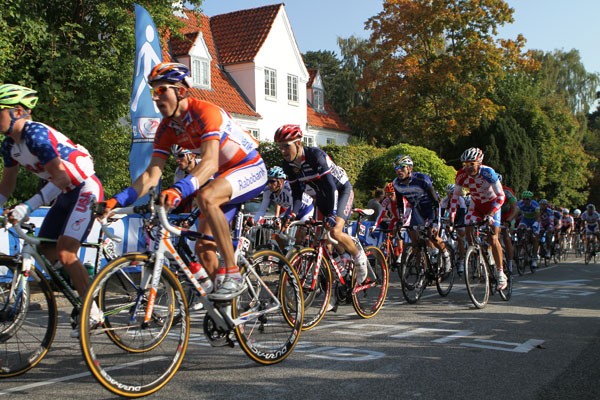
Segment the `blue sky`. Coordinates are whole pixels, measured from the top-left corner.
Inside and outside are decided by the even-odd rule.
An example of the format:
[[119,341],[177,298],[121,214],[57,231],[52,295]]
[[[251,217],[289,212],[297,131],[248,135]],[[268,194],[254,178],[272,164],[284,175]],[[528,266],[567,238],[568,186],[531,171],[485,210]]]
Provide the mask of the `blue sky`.
[[[515,10],[514,15],[515,23],[500,28],[499,37],[514,39],[520,32],[527,40],[527,48],[548,51],[559,49],[568,51],[574,48],[579,50],[583,62],[588,72],[600,72],[600,0],[505,0]],[[324,50],[332,50],[339,54],[336,37],[346,38],[352,35],[365,38],[370,34],[364,27],[364,21],[381,11],[383,2],[379,0],[246,0],[205,0],[202,8],[204,13],[209,16],[244,9],[279,3],[284,3],[301,52]]]

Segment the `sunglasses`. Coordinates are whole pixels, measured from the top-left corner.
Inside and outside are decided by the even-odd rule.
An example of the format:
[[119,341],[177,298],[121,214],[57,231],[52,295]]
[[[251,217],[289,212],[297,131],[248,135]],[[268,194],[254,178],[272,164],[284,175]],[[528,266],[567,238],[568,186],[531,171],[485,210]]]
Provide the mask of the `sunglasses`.
[[395,165],[394,168],[397,171],[408,167],[410,165],[406,164],[397,164],[399,165]]
[[277,180],[275,179],[270,179],[266,182],[269,184],[277,183]]
[[186,154],[187,153],[179,153],[178,155],[177,153],[177,158],[181,159],[185,158]]
[[177,86],[173,85],[163,85],[159,86],[150,88],[150,92],[152,97],[165,95],[164,94],[168,91],[169,88],[177,88]]
[[479,165],[479,163],[477,162],[464,162],[461,164],[465,167],[471,167]]
[[10,105],[0,105],[0,110],[5,109],[10,109],[15,107],[11,105]]

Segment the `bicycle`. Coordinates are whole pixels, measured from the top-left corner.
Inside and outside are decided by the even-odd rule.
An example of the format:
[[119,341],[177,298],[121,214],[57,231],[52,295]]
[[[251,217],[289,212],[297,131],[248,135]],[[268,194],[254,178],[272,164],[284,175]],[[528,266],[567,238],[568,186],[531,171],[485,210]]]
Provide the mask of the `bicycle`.
[[524,275],[527,264],[528,265],[531,273],[535,273],[535,269],[532,265],[532,235],[531,230],[523,225],[521,225],[516,230],[513,236],[513,244],[515,261],[519,275]]
[[[71,319],[72,328],[75,328],[81,304],[81,300],[67,277],[59,267],[59,263],[53,265],[37,248],[42,242],[55,244],[56,240],[34,237],[35,225],[30,223],[21,223],[8,230],[10,235],[23,240],[23,248],[18,255],[0,255],[0,265],[4,267],[0,275],[0,379],[21,375],[38,365],[48,352],[54,340],[58,323],[58,309],[55,291],[62,293],[72,306]],[[83,247],[97,249],[93,273],[97,272],[101,265],[102,258],[109,260],[116,258],[113,241],[105,236],[102,230],[96,243],[90,242],[81,243]],[[0,225],[6,229],[11,226],[6,217],[0,217]]]
[[[376,246],[368,246],[364,248],[368,261],[368,275],[362,285],[355,281],[354,271],[354,260],[350,257],[343,259],[330,248],[329,244],[337,244],[324,227],[322,222],[313,221],[304,224],[308,231],[307,236],[314,240],[314,247],[305,247],[290,253],[290,263],[298,273],[305,298],[304,323],[302,329],[309,330],[313,328],[322,320],[330,305],[331,297],[335,295],[335,304],[331,310],[336,311],[338,304],[352,302],[355,311],[361,318],[371,318],[376,315],[383,306],[387,293],[389,281],[388,269],[384,256]],[[361,249],[362,245],[356,236],[352,236],[357,247]]]
[[396,270],[400,271],[402,263],[405,258],[403,239],[401,238],[399,229],[392,230],[388,229],[377,229],[371,232],[374,234],[378,231],[385,234],[385,236],[379,247],[386,260],[386,262],[390,271],[394,271]]
[[429,241],[428,227],[424,226],[404,227],[403,229],[417,231],[418,237],[416,241],[406,246],[411,248],[405,263],[401,265],[400,277],[403,296],[409,304],[416,304],[421,297],[426,287],[435,282],[438,293],[441,297],[446,297],[452,289],[455,277],[455,266],[453,250],[451,246],[445,246],[450,255],[450,269],[446,270],[440,263],[441,254],[436,255],[434,259],[429,250]]
[[504,268],[504,272],[507,278],[507,287],[502,290],[498,290],[498,283],[495,272],[495,262],[487,238],[489,231],[489,225],[485,222],[470,226],[477,227],[473,231],[471,244],[468,246],[465,258],[465,282],[469,296],[476,308],[480,309],[485,307],[489,300],[490,293],[498,292],[502,300],[507,301],[511,299],[513,286],[513,276],[510,268]]
[[[253,361],[265,365],[278,364],[291,354],[299,339],[303,320],[303,298],[298,276],[283,255],[273,251],[264,250],[249,254],[250,240],[244,237],[238,238],[235,254],[247,291],[230,301],[212,301],[188,268],[188,255],[177,252],[170,239],[177,236],[190,239],[209,238],[204,234],[171,225],[164,208],[154,202],[152,195],[150,204],[142,206],[114,209],[113,213],[130,214],[156,214],[158,218],[158,239],[146,253],[127,253],[114,260],[97,275],[90,287],[82,308],[82,319],[80,340],[85,362],[96,380],[109,391],[125,397],[141,397],[158,391],[172,379],[182,363],[188,344],[190,332],[190,317],[186,296],[178,278],[184,277],[195,289],[195,294],[205,310],[203,325],[204,334],[212,346],[234,346],[234,336],[242,349]],[[89,319],[94,301],[104,314],[104,322],[98,325]],[[176,276],[172,270],[178,271],[181,276]]]
[[584,262],[587,266],[592,260],[595,265],[596,261],[596,254],[598,250],[597,235],[594,231],[594,233],[586,233],[586,243],[584,255]]

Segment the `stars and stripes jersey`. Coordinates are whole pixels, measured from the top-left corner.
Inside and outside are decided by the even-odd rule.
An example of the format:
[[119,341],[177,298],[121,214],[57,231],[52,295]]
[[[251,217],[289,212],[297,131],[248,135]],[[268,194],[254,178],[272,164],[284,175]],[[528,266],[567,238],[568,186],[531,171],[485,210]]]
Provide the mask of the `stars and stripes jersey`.
[[451,202],[451,212],[455,214],[458,203],[458,197],[461,193],[463,187],[469,191],[471,197],[471,201],[474,202],[476,207],[491,202],[491,207],[490,214],[494,214],[499,211],[504,202],[505,196],[501,183],[496,172],[490,166],[481,165],[477,174],[474,176],[469,175],[464,168],[460,169],[457,174],[455,180],[455,187]]
[[95,174],[93,161],[88,151],[84,147],[73,142],[63,134],[55,129],[42,123],[31,121],[26,121],[22,130],[20,140],[17,144],[12,137],[7,136],[2,143],[0,152],[3,158],[5,167],[10,167],[21,165],[42,179],[50,181],[52,176],[45,170],[45,165],[54,159],[59,158],[71,182],[66,191],[73,190],[87,179]]
[[347,185],[352,186],[344,169],[336,165],[324,151],[316,147],[304,147],[302,157],[299,166],[292,162],[283,164],[283,168],[292,189],[293,199],[293,212],[297,215],[302,205],[304,192],[314,192],[320,212],[327,216],[337,209],[337,191]]
[[[289,215],[293,204],[292,190],[289,181],[285,180],[282,188],[277,194],[268,188],[263,192],[262,202],[260,208],[253,217],[255,221],[259,222],[265,214],[268,208],[272,204],[276,204],[281,206],[285,211],[281,216]],[[309,194],[305,192],[302,197],[302,205],[297,215],[297,219],[299,220],[308,214],[312,212],[314,208],[313,203],[313,199]]]
[[176,144],[199,155],[202,143],[211,140],[219,140],[218,171],[216,175],[221,175],[233,168],[255,163],[260,157],[257,151],[258,144],[252,136],[233,120],[231,116],[221,108],[212,103],[189,97],[187,110],[180,123],[171,118],[163,118],[157,130],[154,141],[153,156],[167,159],[170,155],[171,145]]
[[547,208],[543,211],[540,207],[539,212],[539,216],[540,226],[544,228],[545,229],[550,229],[550,230],[554,229],[554,213],[552,209]]

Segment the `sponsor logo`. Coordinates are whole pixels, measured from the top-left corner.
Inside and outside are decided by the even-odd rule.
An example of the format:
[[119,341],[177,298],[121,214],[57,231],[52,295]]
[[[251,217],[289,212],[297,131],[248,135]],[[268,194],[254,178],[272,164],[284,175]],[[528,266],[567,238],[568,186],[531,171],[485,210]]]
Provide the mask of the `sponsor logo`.
[[238,182],[239,190],[241,190],[245,189],[254,184],[261,181],[264,181],[266,176],[266,170],[262,168],[260,170],[243,179],[238,179]]
[[160,122],[160,118],[137,118],[137,123],[133,125],[133,136],[134,140],[145,141],[145,140],[149,141],[153,140],[155,134]]

